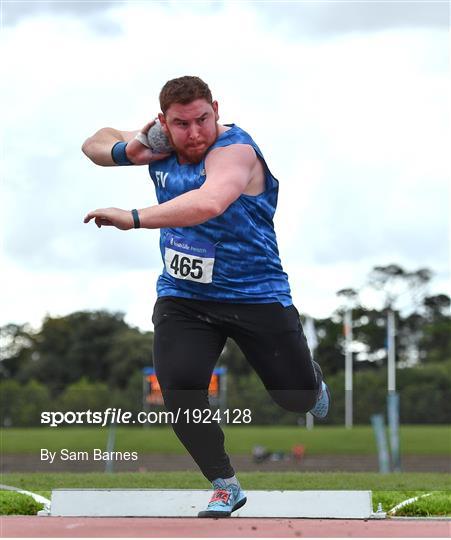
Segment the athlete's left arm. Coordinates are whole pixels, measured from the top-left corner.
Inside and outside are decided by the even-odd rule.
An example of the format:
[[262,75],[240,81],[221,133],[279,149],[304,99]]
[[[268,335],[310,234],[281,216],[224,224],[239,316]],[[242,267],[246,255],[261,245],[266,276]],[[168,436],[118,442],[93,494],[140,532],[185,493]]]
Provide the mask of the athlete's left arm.
[[[164,203],[138,210],[141,227],[150,229],[170,227],[185,227],[197,225],[219,216],[244,192],[250,181],[252,172],[257,160],[256,154],[252,147],[248,145],[237,144],[212,150],[206,160],[206,182],[198,189],[192,190]],[[114,208],[94,210],[86,216],[85,223],[94,218],[98,226],[106,225],[115,226],[123,230],[133,228],[133,219],[130,212]]]

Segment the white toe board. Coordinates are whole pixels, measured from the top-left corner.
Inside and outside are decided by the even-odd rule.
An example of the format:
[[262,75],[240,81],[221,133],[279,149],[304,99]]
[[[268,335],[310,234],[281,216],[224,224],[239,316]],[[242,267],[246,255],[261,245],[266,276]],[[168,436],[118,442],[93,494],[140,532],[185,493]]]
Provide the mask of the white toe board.
[[[207,490],[133,489],[54,489],[52,495],[50,516],[84,516],[109,517],[113,516],[156,517],[195,517],[199,511],[205,510],[212,492]],[[247,503],[232,515],[236,517],[336,518],[349,519],[365,519],[373,516],[371,491],[257,491],[246,491]]]

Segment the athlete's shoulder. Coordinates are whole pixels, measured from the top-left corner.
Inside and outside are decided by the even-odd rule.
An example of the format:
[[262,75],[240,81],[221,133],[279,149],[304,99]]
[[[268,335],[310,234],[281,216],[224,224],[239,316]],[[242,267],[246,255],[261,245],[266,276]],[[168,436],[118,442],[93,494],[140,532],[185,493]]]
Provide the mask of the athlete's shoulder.
[[230,164],[234,164],[235,166],[246,167],[251,170],[257,160],[256,152],[250,144],[237,143],[228,145],[215,147],[208,152],[205,161],[206,171],[211,173],[213,169],[224,170],[230,167]]
[[250,134],[235,124],[226,124],[222,127],[228,128],[221,132],[209,150],[210,151],[216,148],[232,145],[238,144],[249,145],[255,148],[258,148],[255,142],[250,135]]

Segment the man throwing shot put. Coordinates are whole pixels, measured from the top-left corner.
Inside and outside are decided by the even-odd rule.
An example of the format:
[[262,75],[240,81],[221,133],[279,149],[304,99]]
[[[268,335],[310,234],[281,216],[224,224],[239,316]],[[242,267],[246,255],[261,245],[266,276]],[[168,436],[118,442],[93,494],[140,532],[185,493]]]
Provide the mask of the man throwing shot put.
[[[282,269],[273,222],[278,196],[278,182],[271,172],[259,148],[249,134],[236,125],[219,125],[218,102],[213,100],[209,87],[199,77],[185,76],[167,82],[161,89],[159,122],[173,149],[165,154],[153,152],[148,146],[146,134],[154,121],[138,131],[121,131],[110,128],[102,128],[83,144],[83,152],[97,165],[147,165],[160,204],[136,210],[109,208],[90,211],[84,219],[85,224],[94,219],[97,226],[114,226],[122,230],[137,228],[160,229],[160,247],[164,268],[157,282],[158,298],[154,308],[154,365],[167,409],[171,411],[209,408],[208,389],[213,369],[228,337],[236,342],[276,403],[287,410],[302,413],[309,411],[317,418],[324,418],[328,412],[330,397],[319,366],[311,357],[297,311],[292,302],[287,274]],[[181,414],[173,429],[208,480],[212,482],[214,493],[205,511],[199,513],[199,517],[226,517],[245,504],[246,499],[224,447],[224,435],[218,423],[193,423],[188,416]]]

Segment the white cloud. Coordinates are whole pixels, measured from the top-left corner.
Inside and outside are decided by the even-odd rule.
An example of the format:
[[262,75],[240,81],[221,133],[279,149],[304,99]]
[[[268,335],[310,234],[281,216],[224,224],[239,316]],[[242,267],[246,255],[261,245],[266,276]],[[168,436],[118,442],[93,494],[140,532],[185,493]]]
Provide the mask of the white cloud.
[[334,38],[339,35],[359,32],[364,33],[396,28],[439,28],[446,30],[449,24],[449,4],[440,0],[416,1],[401,0],[395,1],[367,0],[363,1],[355,0],[333,0],[301,1],[281,0],[276,2],[263,2],[259,3],[258,15],[267,23],[267,28],[280,31],[296,39],[301,35],[314,39],[323,39]]
[[[104,11],[82,19],[68,12],[57,17],[48,12],[21,20],[3,30],[3,70],[8,81],[2,94],[4,143],[3,148],[4,180],[1,188],[6,277],[15,293],[7,299],[16,307],[3,315],[3,320],[35,321],[47,312],[64,314],[76,309],[122,308],[136,324],[145,324],[149,306],[141,307],[141,285],[156,274],[160,264],[156,231],[122,232],[83,225],[82,218],[88,210],[102,206],[143,207],[154,203],[153,187],[144,168],[96,168],[80,152],[81,141],[104,125],[125,129],[137,129],[158,111],[158,90],[167,79],[184,74],[197,74],[208,81],[220,103],[221,121],[237,123],[253,135],[281,183],[280,200],[276,223],[281,253],[295,293],[305,311],[325,317],[337,304],[335,291],[362,281],[372,265],[398,262],[412,268],[427,265],[445,275],[448,262],[445,239],[447,232],[446,150],[449,145],[447,59],[446,33],[439,30],[410,28],[331,35],[324,39],[281,33],[279,26],[270,32],[255,4],[201,5],[138,3],[106,3]],[[115,32],[99,32],[91,24],[94,15],[99,24],[111,24]],[[133,274],[133,286],[125,285]]]
[[8,310],[3,310],[1,324],[29,322],[34,328],[38,328],[44,315],[63,316],[77,310],[106,310],[125,313],[127,322],[147,330],[152,329],[151,317],[154,303],[156,299],[155,283],[160,271],[160,267],[149,267],[144,270],[125,270],[117,271],[106,269],[100,265],[94,269],[74,272],[45,269],[35,269],[31,272],[13,261],[2,259],[2,278],[4,285],[2,289],[2,301]]

